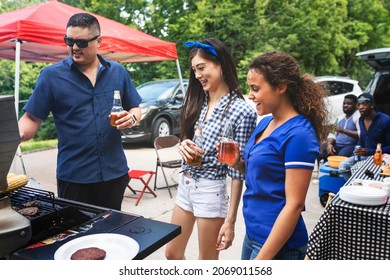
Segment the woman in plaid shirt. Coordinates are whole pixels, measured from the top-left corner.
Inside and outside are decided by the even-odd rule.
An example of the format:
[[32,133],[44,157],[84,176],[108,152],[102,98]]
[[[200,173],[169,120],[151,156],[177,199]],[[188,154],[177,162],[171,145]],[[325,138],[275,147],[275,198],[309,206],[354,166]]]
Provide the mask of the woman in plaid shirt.
[[[233,125],[234,140],[238,143],[241,152],[256,124],[257,114],[244,99],[238,81],[236,69],[231,55],[223,43],[211,37],[200,42],[188,42],[184,44],[190,49],[191,70],[188,89],[182,110],[181,121],[181,130],[182,140],[179,150],[184,159],[182,167],[183,171],[179,177],[179,186],[171,221],[171,223],[181,225],[182,233],[167,245],[165,254],[168,259],[185,259],[185,250],[195,224],[197,224],[198,234],[199,259],[218,259],[220,250],[228,249],[232,244],[234,237],[234,230],[238,207],[241,197],[244,175],[222,163],[218,162],[217,151],[216,147],[219,142],[224,124],[228,121]],[[202,147],[197,146],[193,140],[195,127],[200,124],[204,133]],[[200,166],[192,166],[188,164],[194,157],[194,149],[198,149],[202,154],[202,162]],[[227,176],[231,177],[231,191],[229,200],[226,181]]]

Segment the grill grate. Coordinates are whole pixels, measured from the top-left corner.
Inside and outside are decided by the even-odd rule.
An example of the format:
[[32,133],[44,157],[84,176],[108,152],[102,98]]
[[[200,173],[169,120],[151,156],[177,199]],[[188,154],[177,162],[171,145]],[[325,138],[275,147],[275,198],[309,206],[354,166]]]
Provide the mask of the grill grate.
[[98,214],[105,211],[81,206],[80,207],[61,201],[57,201],[53,192],[31,187],[34,184],[30,184],[31,180],[30,178],[29,184],[8,194],[10,198],[12,207],[17,211],[23,208],[26,208],[26,203],[34,203],[38,209],[37,213],[33,215],[29,215],[21,214],[30,220],[32,229],[32,237],[30,241],[30,244],[62,232],[76,226],[78,226],[90,220]]
[[34,215],[28,216],[24,215],[31,220],[38,217],[43,216],[47,214],[56,212],[57,210],[55,203],[55,196],[53,192],[48,191],[29,187],[26,186],[22,188],[14,191],[8,194],[10,198],[12,207],[17,211],[23,208],[26,208],[26,204],[31,202],[36,203],[35,207],[38,207],[38,212]]

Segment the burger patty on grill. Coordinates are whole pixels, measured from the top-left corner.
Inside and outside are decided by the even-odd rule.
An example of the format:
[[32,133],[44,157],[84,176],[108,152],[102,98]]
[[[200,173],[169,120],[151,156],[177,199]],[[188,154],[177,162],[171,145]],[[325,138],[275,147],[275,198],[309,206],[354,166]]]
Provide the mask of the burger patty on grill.
[[24,202],[22,205],[25,207],[36,207],[40,206],[40,203],[36,201],[26,201],[28,202]]
[[25,216],[33,216],[37,214],[39,210],[39,208],[34,206],[35,207],[27,207],[17,210],[19,213]]

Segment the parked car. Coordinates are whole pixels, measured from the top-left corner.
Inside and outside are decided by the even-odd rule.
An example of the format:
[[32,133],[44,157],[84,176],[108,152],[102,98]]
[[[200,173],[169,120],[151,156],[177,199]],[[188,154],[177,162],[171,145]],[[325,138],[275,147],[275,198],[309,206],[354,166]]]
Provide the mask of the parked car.
[[[344,98],[347,94],[353,94],[357,96],[361,94],[362,90],[359,85],[359,82],[348,77],[334,76],[318,76],[314,78],[315,82],[326,84],[325,85],[329,92],[329,96],[327,98],[327,108],[330,115],[330,123],[334,123],[337,117],[344,113],[342,109]],[[248,99],[246,95],[246,99],[255,109],[254,103]],[[259,116],[257,121],[260,121],[263,116]]]
[[[138,125],[130,129],[124,130],[122,134],[122,143],[136,143],[145,142],[153,145],[154,141],[158,136],[173,135],[179,135],[180,131],[180,116],[185,92],[183,93],[180,81],[179,79],[167,79],[147,82],[137,87],[137,90],[142,98],[141,106],[142,116]],[[183,80],[184,90],[187,91],[188,80]]]
[[382,48],[374,49],[362,52],[355,54],[361,59],[369,64],[374,70],[374,74],[372,78],[364,91],[365,93],[369,93],[373,96],[375,105],[376,111],[382,112],[390,115],[390,47]]
[[317,76],[313,81],[320,83],[325,84],[329,92],[329,96],[327,98],[327,107],[330,114],[330,123],[334,123],[337,117],[343,114],[343,105],[344,97],[349,94],[353,94],[357,96],[361,94],[362,90],[360,86],[358,81],[348,78],[350,77],[332,76]]

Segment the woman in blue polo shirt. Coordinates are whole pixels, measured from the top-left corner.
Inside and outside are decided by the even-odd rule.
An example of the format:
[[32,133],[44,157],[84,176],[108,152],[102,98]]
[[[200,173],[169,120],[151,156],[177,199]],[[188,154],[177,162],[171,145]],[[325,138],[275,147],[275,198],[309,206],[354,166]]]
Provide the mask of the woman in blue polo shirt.
[[301,76],[298,62],[288,54],[281,52],[270,52],[257,57],[251,62],[247,76],[247,80],[250,90],[249,97],[255,104],[258,115],[273,114],[263,118],[252,134],[244,150],[244,159],[237,162],[233,167],[246,173],[246,189],[243,198],[243,211],[246,228],[246,235],[244,241],[242,253],[242,259],[304,259],[308,238],[307,231],[301,213],[304,209],[305,200],[316,158],[319,153],[320,141],[327,138],[327,112],[323,97],[326,96],[326,90],[319,83],[314,83],[311,77],[307,75]]

